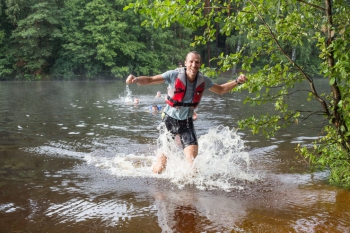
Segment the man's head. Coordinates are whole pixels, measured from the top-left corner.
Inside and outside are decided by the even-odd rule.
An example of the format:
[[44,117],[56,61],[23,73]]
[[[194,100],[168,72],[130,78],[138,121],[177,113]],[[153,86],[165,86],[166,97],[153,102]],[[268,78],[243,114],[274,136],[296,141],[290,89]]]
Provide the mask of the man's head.
[[152,105],[152,112],[157,112],[159,110],[157,105]]
[[201,65],[201,57],[199,53],[195,51],[192,51],[187,54],[185,62],[186,72],[187,77],[191,80],[190,81],[194,80],[198,72]]

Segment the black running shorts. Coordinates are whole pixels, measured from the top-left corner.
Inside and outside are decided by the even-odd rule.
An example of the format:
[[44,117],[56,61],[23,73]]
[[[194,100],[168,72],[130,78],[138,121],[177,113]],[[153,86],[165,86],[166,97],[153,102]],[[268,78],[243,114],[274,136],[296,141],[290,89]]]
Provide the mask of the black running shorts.
[[198,142],[196,133],[194,128],[193,121],[192,117],[185,120],[178,120],[171,117],[165,114],[163,121],[164,122],[167,129],[173,135],[174,139],[176,135],[179,135],[180,137],[183,148],[184,148],[190,145],[198,145]]

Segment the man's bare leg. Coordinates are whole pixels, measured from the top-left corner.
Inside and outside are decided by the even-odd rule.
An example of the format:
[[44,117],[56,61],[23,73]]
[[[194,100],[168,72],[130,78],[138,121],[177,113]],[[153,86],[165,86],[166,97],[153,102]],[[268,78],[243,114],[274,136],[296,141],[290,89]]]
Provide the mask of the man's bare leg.
[[184,148],[184,153],[186,157],[186,161],[192,166],[194,159],[197,157],[198,153],[198,146],[196,145],[190,145]]
[[[196,145],[191,145],[184,148],[184,152],[186,159],[187,163],[191,166],[192,166],[194,159],[197,157],[198,153],[198,146]],[[164,154],[160,154],[162,155],[158,156],[156,163],[153,165],[152,172],[155,173],[159,174],[166,168],[167,158]]]
[[164,154],[161,154],[161,155],[157,157],[157,160],[155,164],[153,165],[152,172],[155,173],[159,174],[166,168],[167,158]]

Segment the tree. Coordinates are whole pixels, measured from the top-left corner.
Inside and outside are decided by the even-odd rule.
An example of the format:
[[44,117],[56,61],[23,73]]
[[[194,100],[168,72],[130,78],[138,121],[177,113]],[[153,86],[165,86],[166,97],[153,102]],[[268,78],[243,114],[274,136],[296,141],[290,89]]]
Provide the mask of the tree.
[[2,45],[0,48],[0,80],[4,80],[11,79],[9,76],[13,74],[16,66],[13,65],[15,62],[11,52],[13,45],[11,37],[12,31],[17,27],[18,21],[26,17],[30,11],[30,2],[23,0],[5,0],[0,2],[1,12],[1,27],[3,35]]
[[9,31],[11,27],[8,21],[6,16],[4,6],[6,5],[2,2],[0,2],[0,52],[0,80],[6,80],[4,76],[8,75],[12,73],[13,69],[10,68],[10,66],[9,57],[4,53],[6,52],[8,47],[8,43],[7,43],[9,40],[7,36],[7,32]]
[[[313,117],[323,117],[328,120],[323,124],[321,136],[310,149],[301,144],[297,149],[312,165],[330,169],[331,173],[330,178],[331,182],[350,187],[350,127],[350,95],[349,91],[350,53],[350,7],[348,1],[342,0],[336,1],[326,0],[322,3],[318,1],[290,0],[270,0],[222,1],[218,0],[210,1],[210,6],[199,0],[188,1],[180,0],[162,0],[147,1],[137,0],[125,8],[131,8],[151,18],[147,23],[156,27],[160,26],[167,27],[176,22],[193,30],[206,26],[203,35],[196,35],[193,45],[206,43],[211,40],[215,40],[216,26],[214,22],[221,22],[219,32],[229,37],[233,34],[238,35],[245,35],[246,40],[240,40],[242,44],[239,51],[228,54],[222,54],[216,57],[217,64],[221,71],[231,70],[236,64],[241,64],[242,68],[249,73],[249,85],[242,85],[241,90],[246,89],[254,95],[248,95],[245,103],[256,105],[274,103],[274,111],[264,114],[259,117],[253,116],[239,122],[241,128],[249,127],[253,133],[262,133],[268,137],[273,136],[276,131],[297,122],[307,120]],[[301,109],[292,105],[290,101],[293,95],[307,93],[307,100],[318,102],[318,110]],[[330,93],[319,93],[315,86],[315,70],[319,71],[319,76],[329,79]],[[309,54],[309,60],[301,57],[302,53]]]
[[125,4],[125,0],[94,0],[90,1],[84,0],[71,0],[65,2],[65,7],[62,24],[62,49],[60,50],[59,57],[54,67],[54,71],[55,77],[59,78],[70,79],[75,77],[93,79],[98,77],[123,78],[130,73],[141,74],[152,74],[160,72],[161,69],[172,66],[178,62],[173,62],[178,56],[177,46],[185,39],[187,34],[186,30],[182,30],[182,38],[174,38],[174,34],[179,33],[179,29],[176,31],[169,29],[141,27],[141,21],[140,16],[136,15],[131,11],[122,11]]
[[[20,19],[13,18],[13,22],[15,23],[15,28],[12,32],[11,41],[13,44],[9,50],[9,54],[14,60],[17,72],[23,76],[29,77],[33,76],[40,78],[42,74],[47,73],[51,66],[50,61],[55,55],[56,42],[61,36],[61,32],[59,28],[59,20],[60,14],[58,6],[55,3],[55,1],[46,1],[40,2],[40,1],[26,9],[28,10],[24,18]],[[17,14],[13,15],[9,13],[9,17]]]
[[82,77],[86,77],[91,79],[104,72],[109,66],[110,70],[114,66],[118,48],[122,46],[124,29],[128,28],[126,24],[120,20],[119,12],[114,9],[114,5],[112,1],[104,0],[95,0],[91,1],[81,0],[75,0],[71,1],[65,1],[64,11],[62,23],[62,31],[63,35],[62,42],[62,48],[60,51],[59,57],[54,67],[54,75],[61,78],[69,79],[75,76]]

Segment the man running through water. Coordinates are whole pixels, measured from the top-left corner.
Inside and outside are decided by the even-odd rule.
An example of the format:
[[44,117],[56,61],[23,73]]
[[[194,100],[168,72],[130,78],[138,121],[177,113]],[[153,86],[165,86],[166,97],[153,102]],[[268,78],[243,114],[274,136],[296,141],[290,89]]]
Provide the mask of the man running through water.
[[[198,153],[198,139],[194,127],[192,118],[194,110],[198,105],[203,94],[204,90],[208,89],[213,92],[221,95],[227,93],[237,86],[247,81],[246,75],[242,74],[235,80],[221,85],[213,83],[211,79],[199,72],[199,69],[201,65],[201,58],[199,53],[195,51],[191,51],[187,55],[184,63],[185,67],[167,71],[165,73],[153,76],[142,76],[136,77],[133,75],[129,75],[126,81],[127,84],[136,83],[140,85],[148,85],[165,83],[169,85],[168,90],[168,96],[166,100],[167,105],[164,109],[165,115],[163,119],[167,129],[174,137],[178,134],[180,137],[186,159],[186,160],[191,166]],[[162,154],[158,156],[156,163],[153,166],[152,171],[155,173],[161,173],[166,167],[167,159],[166,155]]]

